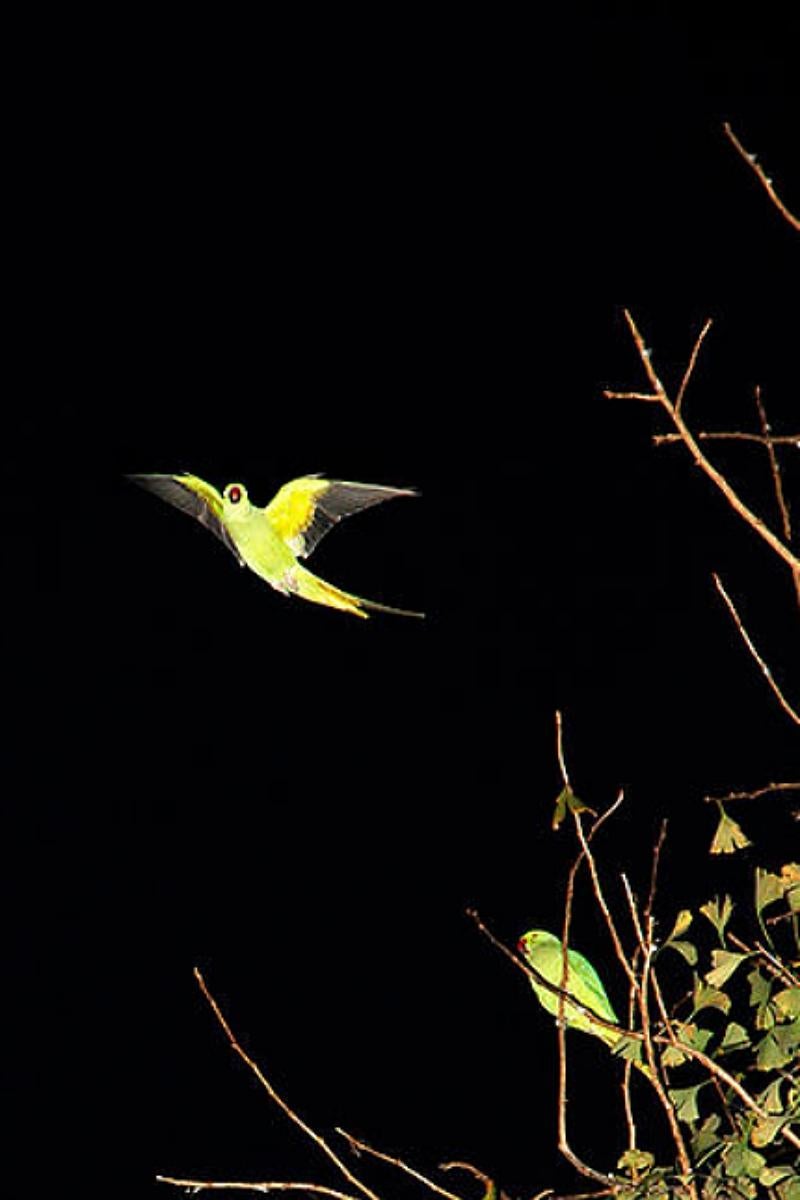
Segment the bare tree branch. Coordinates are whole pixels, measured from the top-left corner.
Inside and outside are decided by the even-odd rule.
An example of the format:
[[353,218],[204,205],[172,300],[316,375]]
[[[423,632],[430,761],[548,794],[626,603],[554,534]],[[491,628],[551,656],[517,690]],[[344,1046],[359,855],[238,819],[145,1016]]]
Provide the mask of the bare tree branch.
[[756,156],[747,152],[732,129],[729,123],[725,122],[723,127],[725,135],[745,162],[754,172],[775,206],[781,214],[794,229],[800,232],[800,221],[786,206],[775,191],[772,180],[767,176],[757,161]]
[[[774,444],[771,438],[771,430],[761,396],[760,386],[756,385],[754,395],[765,446],[768,455],[776,500],[780,515],[784,538],[787,544],[792,544],[792,529],[790,511],[784,493],[782,475]],[[800,606],[800,570],[793,570],[793,578],[798,606]]]
[[446,1189],[408,1165],[402,1160],[383,1151],[378,1150],[338,1126],[335,1131],[345,1139],[353,1150],[357,1153],[365,1153],[377,1159],[393,1166],[422,1184],[431,1191],[449,1200],[464,1200],[464,1198]]
[[[629,310],[625,309],[624,314],[645,372],[652,389],[651,393],[604,391],[606,397],[612,399],[633,399],[659,403],[667,413],[696,464],[718,488],[731,506],[789,566],[793,572],[800,571],[800,560],[784,542],[744,503],[723,475],[708,459],[704,454],[675,404],[670,398],[651,361],[651,355]],[[710,323],[706,322],[695,343],[681,387],[681,393],[685,391],[693,367],[696,362],[698,349],[708,330]]]
[[345,1193],[321,1184],[294,1181],[286,1182],[277,1181],[261,1182],[223,1181],[206,1181],[157,1175],[156,1181],[183,1188],[190,1192],[199,1192],[205,1190],[232,1190],[249,1191],[265,1194],[271,1192],[299,1192],[327,1197],[331,1200],[354,1200],[352,1193]]
[[634,929],[640,949],[642,964],[638,996],[645,1060],[650,1068],[652,1084],[667,1118],[680,1166],[683,1183],[687,1193],[694,1200],[700,1199],[693,1179],[691,1161],[674,1107],[660,1078],[653,1040],[648,997],[653,949],[652,930],[643,931],[635,899],[627,877],[623,873],[622,880]]
[[749,651],[759,667],[782,708],[796,724],[800,726],[800,715],[788,701],[775,681],[769,668],[757,650],[744,626],[733,602],[724,587],[718,575],[713,572],[713,579],[718,590],[729,610],[739,632]]
[[725,803],[745,799],[756,799],[768,794],[788,790],[800,790],[800,782],[779,782],[769,784],[751,791],[734,791],[719,797],[708,795],[704,797],[705,802],[716,803]]
[[[199,969],[194,967],[194,975],[201,990],[232,1048],[258,1080],[271,1099],[284,1113],[319,1149],[328,1158],[347,1181],[368,1200],[380,1200],[379,1196],[353,1173],[323,1138],[304,1121],[278,1093],[257,1064],[242,1048],[215,999],[209,990]],[[235,1187],[244,1190],[276,1191],[297,1190],[304,1186],[308,1190],[316,1190],[318,1194],[340,1197],[345,1196],[347,1200],[352,1200],[352,1196],[329,1189],[325,1190],[322,1185],[269,1183],[251,1184],[226,1184],[221,1186],[229,1188]],[[204,1183],[198,1186],[205,1188],[218,1187],[222,1185]],[[159,1176],[160,1181],[176,1182],[168,1177]]]
[[[770,434],[767,438],[761,435],[743,431],[698,431],[694,436],[699,440],[732,440],[756,443],[760,445],[788,445],[800,450],[800,434],[784,435],[776,435]],[[683,442],[682,436],[675,432],[653,435],[652,440],[654,445],[677,444]],[[616,398],[638,398],[650,400],[654,398],[649,395],[639,397],[638,394],[626,393],[615,393]]]

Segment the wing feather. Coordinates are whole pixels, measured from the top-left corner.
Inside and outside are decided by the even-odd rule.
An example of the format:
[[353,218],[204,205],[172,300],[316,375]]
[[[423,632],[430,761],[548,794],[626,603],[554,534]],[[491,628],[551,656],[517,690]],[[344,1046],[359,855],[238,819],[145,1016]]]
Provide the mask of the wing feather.
[[284,542],[298,557],[308,557],[328,531],[344,518],[392,498],[418,495],[414,489],[396,488],[337,480],[324,479],[318,475],[309,475],[291,481],[282,487],[264,511],[265,515]]
[[222,520],[223,498],[216,488],[198,477],[185,473],[180,475],[158,474],[131,474],[126,477],[141,487],[157,496],[174,507],[197,520],[223,542],[241,564],[243,560]]

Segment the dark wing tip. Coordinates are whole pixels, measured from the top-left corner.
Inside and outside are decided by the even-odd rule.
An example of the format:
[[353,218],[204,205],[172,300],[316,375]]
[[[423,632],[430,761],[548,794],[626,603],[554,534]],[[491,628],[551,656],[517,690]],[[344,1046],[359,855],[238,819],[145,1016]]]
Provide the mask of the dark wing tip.
[[152,489],[165,482],[178,483],[178,477],[170,474],[150,473],[125,473],[123,477],[127,480],[147,489]]

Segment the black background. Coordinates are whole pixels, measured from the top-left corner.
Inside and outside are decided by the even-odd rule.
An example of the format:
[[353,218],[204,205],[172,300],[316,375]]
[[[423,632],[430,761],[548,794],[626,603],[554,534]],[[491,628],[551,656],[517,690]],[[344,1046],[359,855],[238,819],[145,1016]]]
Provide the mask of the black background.
[[[26,367],[6,454],[7,508],[20,582],[6,644],[15,701],[10,727],[9,955],[23,1010],[36,1001],[19,1093],[34,1102],[39,1140],[66,1179],[111,1186],[108,1194],[163,1195],[152,1176],[336,1181],[230,1053],[191,976],[198,964],[243,1042],[294,1106],[322,1131],[340,1124],[427,1171],[446,1158],[468,1159],[521,1195],[570,1177],[554,1155],[554,1037],[528,989],[464,916],[471,904],[511,943],[529,926],[557,927],[572,842],[548,827],[558,786],[553,711],[563,708],[574,788],[596,807],[626,788],[626,807],[604,837],[612,890],[621,867],[641,891],[661,817],[671,818],[661,895],[663,923],[750,869],[707,859],[714,822],[703,795],[798,776],[798,739],[739,640],[710,580],[719,571],[786,692],[797,698],[798,630],[789,572],[730,511],[680,448],[653,448],[650,435],[666,429],[655,408],[603,399],[602,388],[644,384],[620,308],[633,310],[665,381],[675,386],[703,319],[715,318],[686,403],[696,427],[757,429],[752,390],[760,382],[776,432],[797,432],[797,240],[721,132],[728,119],[797,210],[800,192],[785,43],[790,31],[726,19],[724,27],[608,9],[539,25],[492,17],[324,16],[250,24],[229,16],[36,31],[21,110],[34,126],[22,175],[25,274],[17,303]],[[125,472],[181,470],[221,485],[240,478],[263,504],[285,480],[306,472],[421,488],[423,495],[357,516],[324,541],[310,565],[324,577],[362,595],[428,611],[425,624],[377,615],[367,623],[279,596],[237,565],[206,532],[124,482]],[[575,1049],[574,1147],[607,1168],[622,1148],[622,1122],[610,1111],[615,1068],[588,1041]],[[767,461],[757,447],[713,447],[713,458],[777,529]],[[798,831],[784,805],[740,816],[773,864]],[[599,959],[609,950],[586,896],[578,904],[576,943]],[[786,488],[796,496],[797,463],[785,452]],[[382,1195],[404,1195],[400,1179],[385,1175]],[[23,1195],[41,1195],[34,1161]]]

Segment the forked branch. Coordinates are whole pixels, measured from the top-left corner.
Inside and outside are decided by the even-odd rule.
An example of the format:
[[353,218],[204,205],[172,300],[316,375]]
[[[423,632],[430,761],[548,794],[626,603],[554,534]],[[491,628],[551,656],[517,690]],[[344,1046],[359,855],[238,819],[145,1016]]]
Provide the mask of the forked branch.
[[[670,418],[678,435],[689,451],[695,463],[723,494],[730,505],[791,569],[795,573],[800,572],[800,559],[744,502],[721,472],[709,461],[683,418],[678,401],[671,398],[653,366],[650,353],[631,313],[625,308],[624,315],[651,388],[650,392],[624,392],[613,390],[604,390],[605,397],[611,399],[632,399],[660,404]],[[696,340],[677,396],[682,400],[697,359],[699,349],[711,325],[710,320],[705,323]]]

